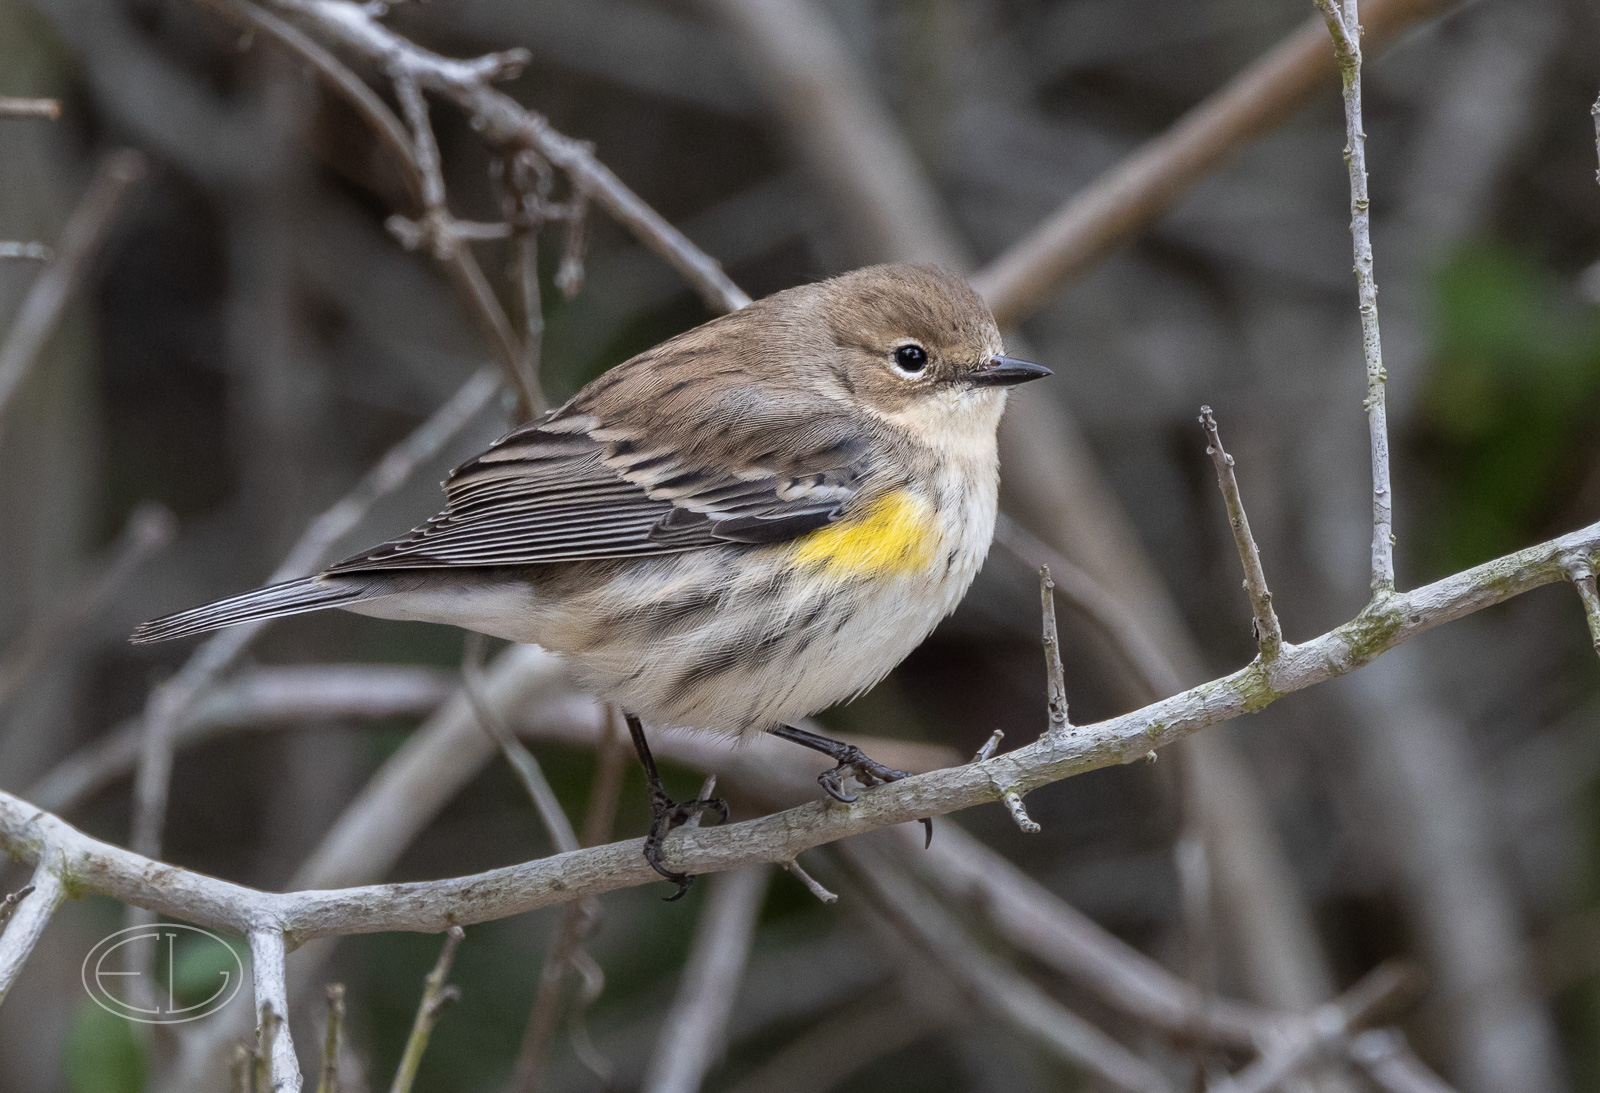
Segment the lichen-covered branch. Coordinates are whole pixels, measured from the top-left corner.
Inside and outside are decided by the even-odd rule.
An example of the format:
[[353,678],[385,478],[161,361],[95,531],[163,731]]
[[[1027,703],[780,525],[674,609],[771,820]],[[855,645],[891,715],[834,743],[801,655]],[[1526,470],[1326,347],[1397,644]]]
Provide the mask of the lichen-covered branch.
[[268,925],[247,931],[251,955],[257,1030],[257,1064],[265,1070],[266,1083],[258,1083],[257,1088],[275,1093],[300,1093],[303,1079],[290,1035],[285,940],[282,932]]
[[[1288,644],[1271,664],[1258,662],[1132,712],[975,763],[942,769],[864,791],[853,805],[818,800],[779,813],[719,828],[681,831],[668,838],[675,867],[696,873],[712,873],[759,863],[793,860],[800,852],[850,835],[998,800],[1008,788],[1020,793],[1090,770],[1135,760],[1211,725],[1262,709],[1279,698],[1354,670],[1420,633],[1563,578],[1573,556],[1595,563],[1600,553],[1600,523],[1372,604],[1353,620],[1303,644]],[[246,931],[274,923],[297,944],[309,938],[391,930],[433,931],[507,916],[657,879],[633,840],[567,853],[461,878],[321,891],[267,893],[163,864],[90,837],[13,795],[0,793],[0,847],[32,863],[50,846],[61,850],[73,890],[103,894],[203,925]]]

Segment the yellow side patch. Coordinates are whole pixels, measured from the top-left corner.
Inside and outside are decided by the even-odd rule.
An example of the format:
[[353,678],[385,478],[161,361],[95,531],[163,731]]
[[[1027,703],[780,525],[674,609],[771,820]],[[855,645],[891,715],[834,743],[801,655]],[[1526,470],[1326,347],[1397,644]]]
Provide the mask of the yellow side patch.
[[859,513],[797,539],[795,561],[822,568],[831,575],[844,576],[908,575],[923,572],[932,565],[937,547],[937,527],[930,503],[913,493],[901,489],[878,500]]

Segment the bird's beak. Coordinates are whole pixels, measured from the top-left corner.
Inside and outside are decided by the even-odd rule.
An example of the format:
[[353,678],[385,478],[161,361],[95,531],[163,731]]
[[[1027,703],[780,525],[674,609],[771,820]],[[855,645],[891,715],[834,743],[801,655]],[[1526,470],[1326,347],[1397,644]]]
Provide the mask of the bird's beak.
[[970,381],[979,386],[1012,386],[1053,375],[1052,370],[1041,365],[1004,356],[996,356],[986,365],[971,374]]

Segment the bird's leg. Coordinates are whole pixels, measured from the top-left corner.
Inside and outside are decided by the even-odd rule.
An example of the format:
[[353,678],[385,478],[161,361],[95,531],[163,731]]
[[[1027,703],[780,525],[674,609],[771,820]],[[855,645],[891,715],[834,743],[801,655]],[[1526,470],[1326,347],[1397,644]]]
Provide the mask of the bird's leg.
[[[844,803],[854,802],[857,797],[845,793],[842,784],[842,774],[851,773],[866,786],[885,784],[910,776],[907,772],[888,767],[872,759],[855,746],[788,725],[781,724],[766,730],[773,735],[823,753],[834,759],[837,765],[818,776],[818,784],[834,799]],[[926,818],[920,821],[925,825],[927,842],[932,843],[932,820]]]
[[708,811],[715,811],[723,823],[729,819],[729,810],[725,801],[715,798],[702,799],[681,803],[675,802],[666,793],[639,718],[634,714],[623,711],[634,746],[645,772],[650,795],[653,821],[644,846],[644,857],[655,871],[678,886],[677,891],[666,900],[675,901],[686,892],[692,881],[692,876],[671,871],[662,862],[663,843],[667,834],[693,817]]

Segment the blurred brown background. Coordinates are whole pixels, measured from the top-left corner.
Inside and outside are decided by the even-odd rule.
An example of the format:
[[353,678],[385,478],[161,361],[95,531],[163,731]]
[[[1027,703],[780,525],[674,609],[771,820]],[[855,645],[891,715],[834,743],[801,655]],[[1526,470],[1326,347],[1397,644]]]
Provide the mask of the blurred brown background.
[[[59,97],[60,120],[0,120],[0,239],[53,242],[104,154],[133,146],[151,162],[64,321],[7,411],[0,437],[0,647],[52,612],[102,563],[135,507],[157,501],[177,516],[178,532],[0,707],[0,787],[22,794],[61,759],[134,715],[189,648],[125,644],[134,622],[259,584],[306,525],[489,358],[483,339],[439,269],[383,229],[406,195],[361,121],[280,53],[188,0],[0,0],[0,93]],[[1572,592],[1554,588],[1433,633],[1364,671],[1223,729],[1247,762],[1335,989],[1392,955],[1420,961],[1429,987],[1403,1024],[1422,1057],[1466,1093],[1506,1093],[1504,1064],[1528,1093],[1600,1088],[1600,677]],[[1589,107],[1600,87],[1600,11],[1591,0],[1484,0],[1459,6],[1367,59],[1367,132],[1394,449],[1401,583],[1413,586],[1600,516],[1600,193]],[[1058,375],[1020,395],[1070,407],[1216,675],[1253,656],[1247,604],[1195,411],[1216,407],[1291,641],[1348,619],[1366,598],[1368,471],[1339,103],[1331,83],[1312,105],[1194,187],[1175,210],[1024,324],[1029,352]],[[1306,21],[1311,5],[1277,0],[837,0],[822,7],[907,140],[956,234],[981,262]],[[576,137],[756,296],[867,261],[861,228],[785,123],[747,47],[713,6],[665,0],[438,0],[397,8],[388,25],[450,56],[527,46],[534,61],[506,90]],[[1029,798],[1043,834],[1025,837],[993,806],[951,817],[1111,930],[1185,975],[1214,947],[1211,988],[1270,1003],[1273,961],[1219,898],[1188,920],[1175,846],[1186,823],[1178,764],[1164,760],[1077,777]],[[253,885],[280,888],[416,718],[387,717],[230,736],[179,752],[166,831],[168,860]],[[1024,743],[1045,725],[1034,574],[999,547],[962,610],[877,691],[821,719],[833,729],[938,742],[970,754],[996,727]],[[851,893],[825,907],[780,874],[768,896],[722,1064],[705,1088],[734,1089],[807,1029],[904,977],[882,928]],[[0,1091],[154,1091],[141,1035],[84,1000],[77,967],[90,944],[121,924],[121,907],[95,898],[66,906],[0,1016]],[[624,357],[709,316],[682,278],[598,213],[591,218],[584,288],[569,302],[552,286],[560,237],[543,246],[545,387],[556,401]],[[556,913],[542,912],[471,929],[455,974],[464,996],[436,1033],[418,1090],[498,1090],[508,1078]],[[610,894],[592,950],[607,979],[587,1023],[620,1088],[632,1088],[683,963],[704,885],[669,907],[653,887]],[[971,1010],[863,1064],[837,1089],[1022,1091],[1097,1087]],[[492,765],[412,844],[389,880],[450,876],[538,856],[550,849],[511,773]],[[342,942],[329,975],[350,986],[350,1038],[375,1088],[392,1072],[436,938],[380,934]],[[280,623],[251,652],[260,664],[372,663],[459,667],[459,633],[330,613]],[[484,413],[344,543],[361,547],[433,513],[443,472],[506,428],[508,406]],[[1122,666],[1095,629],[1062,613],[1074,721],[1086,722],[1130,708]],[[453,212],[497,220],[484,147],[454,110],[434,108]],[[101,838],[127,842],[130,786],[122,778],[66,817]],[[538,748],[556,789],[578,816],[595,764],[587,752]],[[0,259],[0,332],[39,272],[37,262]],[[634,837],[647,825],[641,776],[630,767],[616,832]],[[600,1088],[564,1040],[552,1061],[551,1088]],[[479,244],[483,267],[508,301],[506,246]],[[1044,975],[1039,981],[1092,1016],[1096,1005]]]

